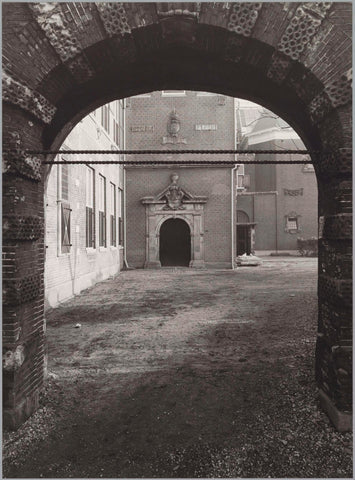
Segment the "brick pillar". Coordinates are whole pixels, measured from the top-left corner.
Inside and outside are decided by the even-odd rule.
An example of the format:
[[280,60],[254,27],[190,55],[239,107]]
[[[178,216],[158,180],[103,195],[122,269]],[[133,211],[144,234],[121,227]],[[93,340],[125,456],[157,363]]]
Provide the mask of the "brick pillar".
[[352,204],[351,185],[351,178],[344,175],[329,182],[330,174],[325,181],[319,183],[321,209],[325,207],[325,211],[321,211],[320,224],[319,257],[318,294],[319,299],[318,332],[316,351],[316,377],[320,392],[321,403],[336,428],[340,431],[351,430],[352,426],[352,277],[352,219],[351,208]]
[[5,427],[15,429],[38,408],[39,392],[43,384],[44,374],[44,324],[43,320],[44,304],[44,287],[43,283],[44,265],[44,219],[43,186],[40,161],[36,158],[29,157],[19,147],[21,142],[19,132],[24,138],[25,133],[18,124],[17,131],[4,132],[4,150],[9,147],[16,150],[10,154],[4,154],[3,177],[3,419]]

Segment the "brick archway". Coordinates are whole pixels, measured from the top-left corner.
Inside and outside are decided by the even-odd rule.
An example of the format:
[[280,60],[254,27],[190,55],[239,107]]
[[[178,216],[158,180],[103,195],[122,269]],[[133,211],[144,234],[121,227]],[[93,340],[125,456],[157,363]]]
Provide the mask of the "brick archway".
[[351,105],[351,3],[97,3],[79,3],[75,12],[68,3],[29,4],[8,2],[3,5],[3,98],[3,148],[12,150],[4,155],[3,241],[4,331],[4,422],[15,428],[37,408],[39,390],[43,382],[43,272],[44,260],[43,189],[46,172],[39,158],[27,154],[25,150],[57,148],[77,122],[92,109],[111,100],[153,90],[168,89],[205,90],[253,100],[275,111],[294,127],[308,148],[328,153],[313,158],[319,186],[320,245],[318,293],[319,297],[319,319],[316,358],[316,374],[323,404],[338,429],[348,429],[351,424],[351,272],[352,268],[351,217],[352,114]]

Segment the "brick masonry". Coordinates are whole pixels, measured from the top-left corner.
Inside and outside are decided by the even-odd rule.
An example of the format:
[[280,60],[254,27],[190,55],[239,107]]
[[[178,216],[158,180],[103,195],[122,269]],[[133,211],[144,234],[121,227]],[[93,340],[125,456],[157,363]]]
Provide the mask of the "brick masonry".
[[[168,150],[233,148],[234,142],[234,102],[232,98],[219,95],[203,95],[195,92],[187,91],[183,95],[176,93],[153,92],[149,95],[130,98],[127,103],[126,117],[127,127],[127,149],[151,149]],[[204,212],[204,235],[205,261],[207,266],[232,267],[231,234],[231,168],[197,168],[165,167],[158,165],[151,168],[128,168],[127,173],[127,231],[128,261],[132,266],[143,267],[145,260],[145,236],[146,232],[145,207],[140,201],[144,196],[156,196],[169,185],[171,173],[175,172],[179,174],[179,185],[193,195],[208,197]],[[144,155],[130,156],[128,160],[186,161],[192,159],[184,155],[167,155],[158,156]],[[170,114],[175,109],[181,126],[176,138],[169,135],[168,129]],[[200,160],[221,160],[215,155],[193,155]],[[232,154],[225,157],[229,161],[233,159]],[[164,143],[175,141],[182,143]]]
[[[316,165],[319,191],[319,213],[325,225],[330,225],[327,217],[350,212],[351,203],[350,194],[352,159],[352,113],[349,69],[352,63],[351,18],[351,2],[335,2],[321,12],[307,11],[307,4],[283,3],[262,3],[257,13],[251,8],[247,16],[248,31],[237,31],[240,19],[232,4],[195,4],[186,12],[181,4],[172,4],[171,11],[159,14],[157,4],[125,4],[126,20],[130,33],[116,33],[112,36],[103,23],[103,15],[94,3],[85,17],[85,29],[80,19],[77,28],[73,28],[69,13],[64,13],[65,4],[60,4],[53,20],[61,20],[72,37],[75,53],[60,38],[42,24],[43,12],[33,12],[28,4],[7,2],[3,7],[3,71],[15,81],[16,91],[10,89],[3,106],[3,147],[13,146],[18,154],[6,155],[4,159],[3,210],[5,216],[33,216],[44,217],[43,198],[43,171],[36,172],[36,160],[26,160],[25,150],[47,148],[60,145],[65,134],[89,111],[114,98],[122,98],[144,92],[167,89],[206,90],[261,102],[296,127],[307,147],[325,152]],[[5,339],[3,344],[4,354],[11,358],[23,358],[15,351],[24,353],[24,361],[16,369],[6,372],[4,414],[6,424],[14,428],[35,410],[44,370],[43,303],[44,240],[42,235],[36,239],[4,239],[4,284],[20,283],[31,274],[41,276],[39,295],[24,302],[4,306]],[[334,281],[329,253],[324,256],[325,272],[320,283],[319,298],[319,330],[316,357],[318,386],[325,393],[331,418],[340,429],[338,419],[351,409],[351,383],[339,376],[351,370],[351,349],[337,344],[342,335],[329,336],[334,345],[329,346],[322,336],[323,324],[339,312],[347,326],[351,325],[351,312],[342,308],[338,301],[339,292],[347,298],[351,271],[341,285]],[[350,249],[351,241],[347,238],[326,240],[329,231],[327,226],[322,237],[324,252],[329,248],[339,256]],[[39,107],[30,112],[25,105],[29,95],[34,100],[44,97],[56,110],[49,123]],[[296,29],[288,29],[291,20],[298,15],[297,23],[306,18],[311,24],[312,30],[307,42],[301,45]],[[295,60],[287,49],[285,34],[289,45],[301,54]],[[328,316],[321,307],[326,304],[333,316]]]

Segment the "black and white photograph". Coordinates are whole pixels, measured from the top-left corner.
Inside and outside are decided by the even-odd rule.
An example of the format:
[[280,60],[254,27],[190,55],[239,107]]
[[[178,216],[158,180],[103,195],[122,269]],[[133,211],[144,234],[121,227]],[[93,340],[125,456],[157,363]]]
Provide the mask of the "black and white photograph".
[[113,2],[2,1],[2,311],[3,389],[2,478],[57,479],[120,479],[353,478],[352,397],[352,270],[352,96],[353,2]]

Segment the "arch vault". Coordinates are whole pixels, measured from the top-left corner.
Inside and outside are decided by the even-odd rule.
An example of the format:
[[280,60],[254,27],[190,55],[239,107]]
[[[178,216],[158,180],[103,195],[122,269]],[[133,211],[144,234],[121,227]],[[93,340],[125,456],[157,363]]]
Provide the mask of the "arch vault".
[[312,156],[319,186],[319,316],[316,355],[316,373],[322,404],[339,430],[350,429],[352,400],[351,385],[352,253],[351,178],[352,156],[352,91],[351,84],[352,48],[351,3],[104,3],[78,2],[74,12],[69,3],[4,3],[3,8],[3,276],[4,422],[14,429],[36,409],[44,375],[43,271],[45,250],[44,241],[43,191],[47,172],[39,156],[29,155],[28,150],[56,149],[79,120],[95,108],[111,100],[154,90],[181,89],[208,91],[249,99],[265,106],[281,116],[297,131],[308,148],[322,153]]

